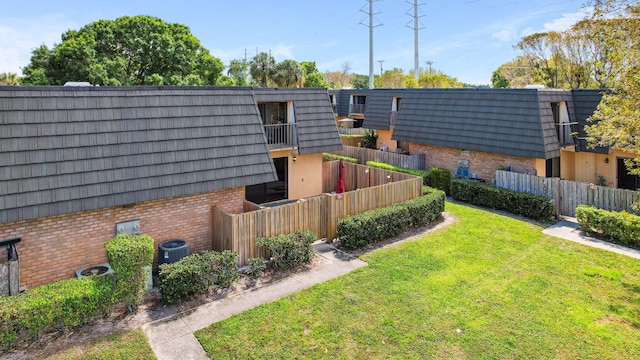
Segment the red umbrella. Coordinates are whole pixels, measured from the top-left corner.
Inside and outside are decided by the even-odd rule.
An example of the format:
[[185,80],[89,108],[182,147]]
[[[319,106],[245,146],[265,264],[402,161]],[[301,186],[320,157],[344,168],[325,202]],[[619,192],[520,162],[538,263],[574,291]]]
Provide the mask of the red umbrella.
[[345,192],[345,186],[344,181],[345,183],[344,176],[344,165],[343,160],[340,160],[338,167],[338,180],[336,188],[336,194],[339,194]]

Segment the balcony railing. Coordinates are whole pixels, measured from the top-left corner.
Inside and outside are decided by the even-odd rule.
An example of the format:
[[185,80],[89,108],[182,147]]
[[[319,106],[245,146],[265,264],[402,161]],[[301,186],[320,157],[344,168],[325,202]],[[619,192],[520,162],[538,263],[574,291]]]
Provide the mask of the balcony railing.
[[334,115],[335,114],[337,114],[338,113],[337,108],[337,104],[333,103],[331,104]]
[[350,104],[349,110],[349,114],[364,114],[365,104]]
[[390,124],[389,122],[390,127],[394,127],[396,123],[397,119],[397,111],[391,111],[390,114]]
[[297,141],[297,137],[296,124],[292,123],[288,123],[286,124],[277,124],[263,125],[268,144],[270,149],[279,148],[283,148],[294,147],[298,145]]

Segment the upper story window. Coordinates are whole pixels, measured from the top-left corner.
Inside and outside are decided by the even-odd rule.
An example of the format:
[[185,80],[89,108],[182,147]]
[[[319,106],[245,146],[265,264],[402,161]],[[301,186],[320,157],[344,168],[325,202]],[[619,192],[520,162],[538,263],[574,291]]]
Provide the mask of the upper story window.
[[569,115],[567,107],[566,102],[563,101],[559,102],[555,102],[551,103],[551,107],[559,143],[561,146],[572,145],[574,144],[573,137],[573,133],[575,130],[577,123],[570,122]]
[[296,123],[293,115],[293,106],[288,102],[264,102],[262,103],[258,103],[258,108],[264,125],[272,125],[279,124]]
[[366,100],[366,96],[364,95],[352,95],[351,99],[350,108],[350,113],[362,114],[364,111]]

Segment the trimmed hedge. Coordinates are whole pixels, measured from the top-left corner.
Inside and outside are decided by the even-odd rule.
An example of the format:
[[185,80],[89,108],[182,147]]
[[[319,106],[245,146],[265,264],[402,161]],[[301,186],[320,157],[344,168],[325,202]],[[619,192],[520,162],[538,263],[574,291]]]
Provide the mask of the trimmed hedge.
[[625,211],[618,212],[599,209],[589,205],[579,205],[576,210],[576,216],[580,228],[589,233],[596,233],[600,234],[608,241],[622,245],[640,248],[640,216],[629,213]]
[[554,216],[554,202],[546,197],[499,188],[495,186],[471,180],[455,179],[451,181],[451,195],[456,200],[467,202],[471,204],[509,212],[529,218],[541,221],[547,221]]
[[367,161],[366,165],[371,167],[383,169],[418,176],[423,178],[423,185],[431,186],[430,174],[429,171],[416,169],[404,168],[392,165],[385,163],[371,161]]
[[344,156],[328,153],[322,153],[323,158],[323,162],[338,160],[342,160],[346,162],[354,163],[358,164],[360,162],[359,159],[350,157]]
[[292,234],[285,234],[273,237],[263,237],[256,239],[257,246],[267,246],[271,253],[271,259],[270,266],[278,269],[289,268],[301,264],[308,263],[313,259],[314,253],[312,245],[318,238],[316,234],[308,230],[304,232],[300,231],[296,231]]
[[33,338],[37,338],[42,330],[53,327],[70,327],[84,324],[93,317],[106,314],[112,309],[113,278],[109,276],[93,276],[89,277],[64,280],[32,289],[15,296],[0,296],[0,347],[5,347],[25,332],[29,333]]
[[337,235],[343,247],[352,249],[360,247],[386,239],[400,234],[409,228],[421,226],[434,220],[444,211],[445,195],[442,191],[436,190],[418,198],[384,208],[368,211],[361,214],[338,220]]
[[431,186],[437,189],[444,191],[448,197],[451,193],[451,185],[452,175],[450,171],[446,169],[442,168],[432,167],[430,170],[430,178]]
[[191,297],[195,295],[207,292],[213,284],[223,287],[228,287],[239,278],[236,265],[236,254],[227,250],[222,252],[211,251],[207,251],[190,255],[183,258],[175,263],[161,264],[159,268],[159,291],[163,300],[168,303],[175,303]]
[[154,241],[149,235],[125,234],[120,234],[106,242],[107,254],[109,262],[115,273],[116,297],[119,301],[124,303],[129,311],[135,310],[144,293],[148,274],[145,270],[146,267],[152,266],[154,253]]

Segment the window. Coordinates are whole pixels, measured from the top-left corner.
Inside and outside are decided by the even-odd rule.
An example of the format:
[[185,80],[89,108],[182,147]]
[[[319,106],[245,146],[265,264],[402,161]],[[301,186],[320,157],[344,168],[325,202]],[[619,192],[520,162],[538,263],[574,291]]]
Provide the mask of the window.
[[258,103],[258,108],[264,125],[284,124],[288,123],[287,102],[266,102],[264,103]]

